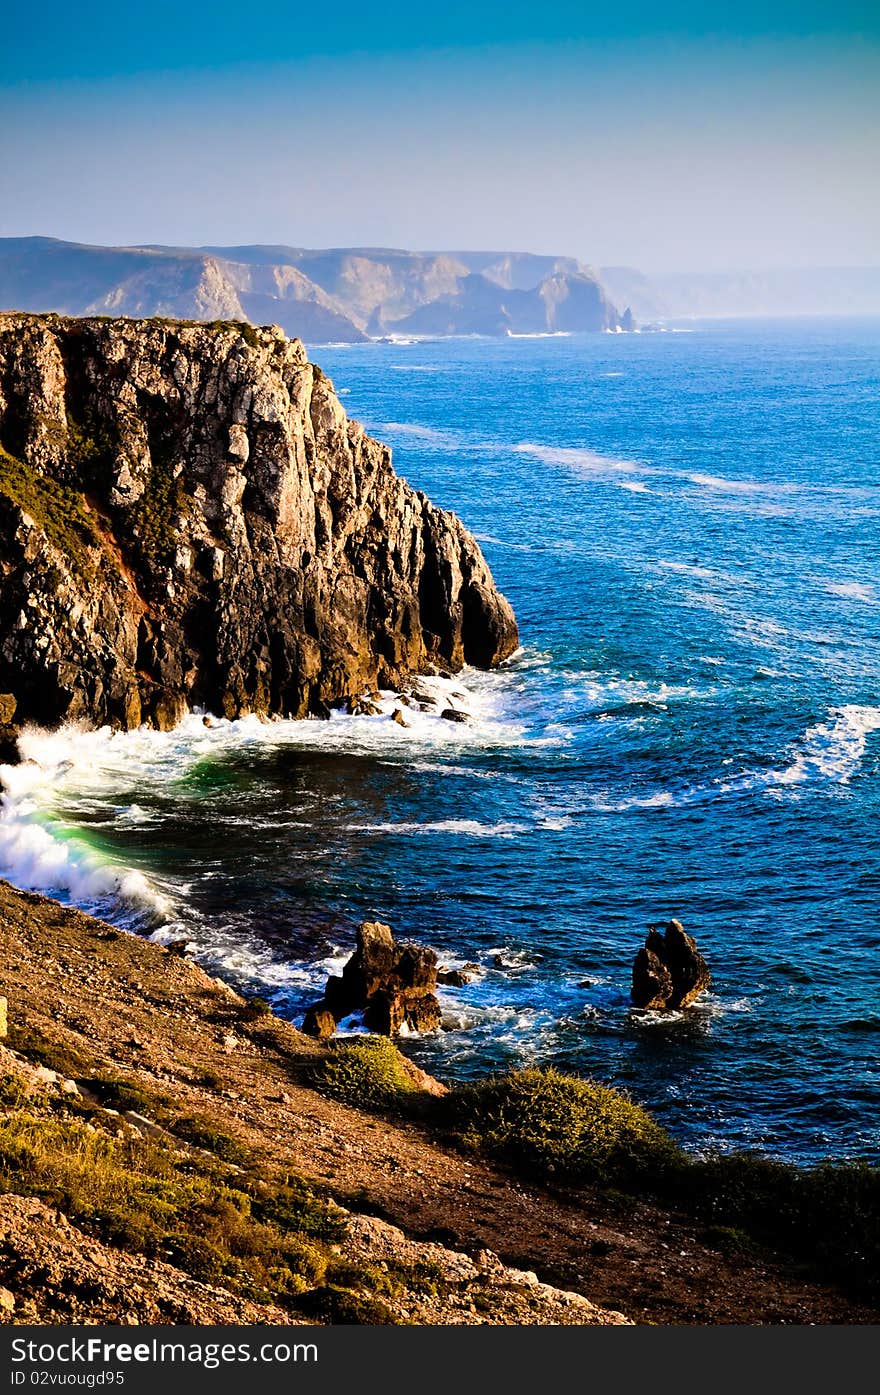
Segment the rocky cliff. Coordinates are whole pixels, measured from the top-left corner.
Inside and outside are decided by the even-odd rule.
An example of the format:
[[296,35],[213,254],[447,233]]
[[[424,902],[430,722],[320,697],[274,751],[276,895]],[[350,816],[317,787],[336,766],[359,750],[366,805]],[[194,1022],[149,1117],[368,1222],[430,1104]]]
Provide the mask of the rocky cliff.
[[0,690],[16,693],[18,721],[172,725],[189,704],[232,717],[249,712],[305,716],[372,687],[395,686],[430,664],[492,666],[514,650],[518,636],[511,608],[496,589],[478,546],[456,517],[438,509],[393,472],[390,450],[347,419],[328,379],[280,329],[244,325],[62,318],[0,315]]

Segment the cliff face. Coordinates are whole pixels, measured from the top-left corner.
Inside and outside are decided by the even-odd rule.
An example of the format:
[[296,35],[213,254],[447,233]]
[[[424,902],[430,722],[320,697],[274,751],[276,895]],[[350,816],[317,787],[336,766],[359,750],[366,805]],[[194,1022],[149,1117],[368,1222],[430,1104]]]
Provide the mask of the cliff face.
[[511,608],[496,589],[478,546],[456,517],[437,508],[393,473],[390,451],[348,420],[328,380],[278,328],[149,321],[76,320],[15,314],[0,316],[0,690],[16,693],[19,720],[171,725],[189,703],[232,717],[249,712],[303,716],[374,686],[396,686],[429,664],[492,666],[514,651],[518,636]]

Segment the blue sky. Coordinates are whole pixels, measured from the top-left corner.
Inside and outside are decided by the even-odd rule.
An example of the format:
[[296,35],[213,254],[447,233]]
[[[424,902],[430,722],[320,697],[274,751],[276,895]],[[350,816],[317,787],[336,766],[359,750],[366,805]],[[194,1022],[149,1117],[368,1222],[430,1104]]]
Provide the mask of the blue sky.
[[880,8],[875,3],[657,4],[446,4],[440,9],[390,0],[382,6],[335,4],[108,4],[20,6],[6,18],[0,53],[0,236],[43,234],[95,242],[366,244],[429,247],[508,247],[576,255],[597,263],[630,263],[649,270],[877,263],[880,232]]

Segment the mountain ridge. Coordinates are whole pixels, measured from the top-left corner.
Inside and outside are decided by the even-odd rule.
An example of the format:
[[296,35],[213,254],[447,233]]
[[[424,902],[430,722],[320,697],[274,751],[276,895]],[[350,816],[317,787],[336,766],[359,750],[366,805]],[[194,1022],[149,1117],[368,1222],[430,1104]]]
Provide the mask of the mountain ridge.
[[159,316],[208,321],[225,319],[278,324],[286,333],[311,343],[360,342],[390,334],[495,334],[552,330],[561,312],[568,329],[579,331],[617,330],[628,325],[591,268],[573,258],[510,252],[420,252],[389,248],[312,249],[281,245],[176,247],[155,245],[107,247],[37,237],[0,240],[0,310],[84,316],[106,314],[144,318]]

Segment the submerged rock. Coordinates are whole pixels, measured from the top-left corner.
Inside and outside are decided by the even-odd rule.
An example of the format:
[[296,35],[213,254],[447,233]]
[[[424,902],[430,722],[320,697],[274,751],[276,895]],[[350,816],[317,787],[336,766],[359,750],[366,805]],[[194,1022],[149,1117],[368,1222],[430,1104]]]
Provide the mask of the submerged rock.
[[641,1009],[671,1011],[686,1007],[709,987],[711,980],[708,965],[692,937],[687,934],[679,921],[671,920],[666,924],[662,933],[651,926],[645,945],[637,954],[634,961],[631,999],[634,1006]]
[[323,1038],[331,1037],[337,1023],[356,1012],[363,1012],[364,1026],[381,1035],[397,1035],[403,1027],[422,1032],[435,1030],[440,1024],[440,1006],[436,997],[437,975],[437,956],[431,948],[396,944],[390,926],[381,922],[364,922],[357,932],[355,952],[344,966],[341,976],[329,975],[323,1000],[309,1008],[302,1029],[311,1035]]
[[279,328],[233,323],[195,324],[168,320],[84,319],[0,313],[0,692],[15,689],[17,722],[174,726],[188,706],[221,715],[328,715],[332,706],[380,689],[401,690],[412,676],[439,664],[447,671],[498,664],[517,647],[517,630],[511,607],[496,589],[478,544],[455,516],[437,508],[393,472],[390,450],[348,419],[328,379]]

